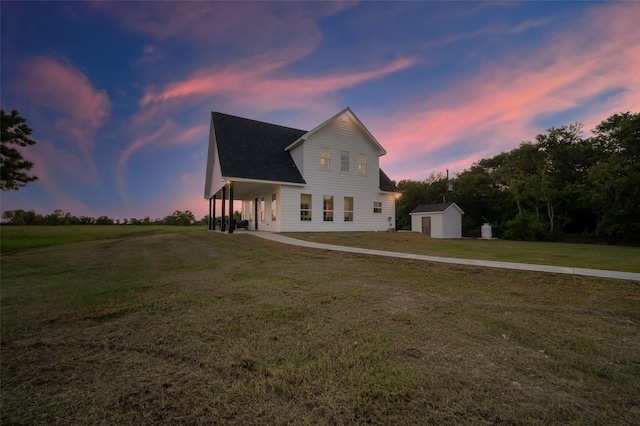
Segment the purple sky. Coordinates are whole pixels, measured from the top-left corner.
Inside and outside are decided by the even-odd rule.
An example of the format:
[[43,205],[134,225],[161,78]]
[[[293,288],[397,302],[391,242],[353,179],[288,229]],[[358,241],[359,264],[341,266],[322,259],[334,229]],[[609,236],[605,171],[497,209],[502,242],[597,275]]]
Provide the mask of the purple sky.
[[461,171],[478,160],[513,148],[548,128],[582,121],[586,131],[615,112],[640,110],[640,2],[230,2],[1,2],[1,106],[5,111],[16,109],[27,119],[38,144],[25,150],[25,157],[36,163],[34,172],[41,179],[20,190],[2,193],[1,210],[32,209],[45,214],[59,208],[77,215],[122,217],[163,217],[178,209],[191,209],[199,219],[207,213],[208,203],[202,198],[211,110],[309,130],[349,105],[387,151],[380,164],[392,180],[423,180],[432,172]]

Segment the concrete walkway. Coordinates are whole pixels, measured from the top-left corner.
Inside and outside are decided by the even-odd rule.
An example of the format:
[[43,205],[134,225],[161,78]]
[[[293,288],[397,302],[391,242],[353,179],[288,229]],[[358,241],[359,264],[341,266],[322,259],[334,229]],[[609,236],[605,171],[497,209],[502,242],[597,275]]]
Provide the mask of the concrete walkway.
[[417,260],[474,266],[541,272],[609,278],[636,281],[640,281],[640,273],[566,267],[494,261],[467,259],[452,258],[404,253],[334,245],[311,242],[288,237],[281,234],[262,231],[256,232],[247,232],[247,234],[273,241],[297,246],[343,252]]

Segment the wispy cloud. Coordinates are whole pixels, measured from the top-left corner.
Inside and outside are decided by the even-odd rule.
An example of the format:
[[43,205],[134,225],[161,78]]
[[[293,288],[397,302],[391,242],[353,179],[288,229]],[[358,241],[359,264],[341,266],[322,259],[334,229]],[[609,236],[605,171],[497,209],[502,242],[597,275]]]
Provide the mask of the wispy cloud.
[[53,111],[53,129],[59,137],[60,143],[71,142],[72,146],[67,146],[68,150],[73,147],[79,150],[85,163],[86,178],[92,179],[96,177],[96,169],[92,157],[92,153],[95,143],[96,131],[104,125],[110,114],[111,103],[106,91],[97,89],[92,85],[86,75],[69,63],[44,56],[38,56],[27,61],[22,68],[22,76],[11,85],[11,90],[26,98],[31,105],[35,107]]
[[335,73],[326,76],[310,77],[295,77],[280,75],[272,75],[273,64],[267,63],[248,70],[243,67],[233,67],[217,72],[212,73],[206,70],[200,70],[191,78],[169,84],[159,91],[150,90],[143,98],[141,102],[143,106],[153,102],[179,100],[190,97],[189,101],[221,94],[234,104],[251,104],[255,108],[266,110],[308,108],[312,105],[324,102],[324,98],[332,95],[345,88],[356,86],[365,82],[377,79],[409,67],[415,63],[415,59],[399,58],[387,65],[374,69],[363,71],[358,70]]
[[[468,167],[474,161],[515,147],[520,141],[532,139],[541,129],[537,121],[540,117],[580,109],[580,120],[591,127],[615,112],[640,109],[640,34],[637,30],[638,4],[617,3],[604,5],[593,10],[578,23],[570,26],[546,45],[524,55],[515,55],[483,70],[461,84],[445,88],[427,101],[396,111],[385,119],[374,119],[373,129],[383,144],[387,145],[389,154],[383,161],[389,165],[389,174],[403,178],[424,179],[433,168],[443,168],[447,165],[458,170]],[[604,103],[599,99],[608,92],[615,93]],[[555,125],[570,124],[563,122]]]

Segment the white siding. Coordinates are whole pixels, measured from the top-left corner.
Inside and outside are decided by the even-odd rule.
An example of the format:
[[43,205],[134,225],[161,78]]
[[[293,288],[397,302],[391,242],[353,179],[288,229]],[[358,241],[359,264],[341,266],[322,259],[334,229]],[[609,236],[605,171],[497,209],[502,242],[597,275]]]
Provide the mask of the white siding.
[[[379,164],[378,149],[350,118],[345,122],[339,117],[312,134],[303,144],[304,148],[296,147],[291,154],[298,164],[296,157],[300,156],[303,161],[303,168],[299,167],[307,184],[303,187],[283,186],[280,205],[282,209],[281,216],[283,225],[280,232],[362,231],[383,231],[395,226],[395,199],[393,194],[381,193],[379,189]],[[303,193],[312,195],[312,221],[300,221],[300,197]],[[334,197],[334,222],[323,222],[323,195],[330,195]],[[344,222],[344,196],[354,197],[354,222]],[[320,163],[321,148],[329,148],[331,152],[330,171],[321,170]],[[361,153],[367,156],[367,175],[359,175],[357,169],[358,157]],[[348,173],[340,171],[341,166],[340,155],[341,151],[349,151],[350,167]],[[382,213],[373,213],[373,201],[382,202]]]
[[[249,220],[248,229],[255,230],[257,221],[259,231],[281,232],[282,193],[280,185],[267,185],[260,190],[254,193],[249,196],[245,196],[242,202],[242,219]],[[272,194],[276,193],[276,220],[272,222]],[[264,197],[264,220],[261,220],[261,210],[260,203]],[[255,212],[255,199],[258,199],[257,218]]]
[[302,176],[304,176],[304,144],[301,144],[296,147],[290,151],[290,154]]
[[461,213],[455,208],[448,208],[444,213],[443,238],[462,238],[462,220]]
[[462,238],[461,212],[455,208],[451,207],[444,212],[433,212],[415,213],[411,214],[411,230],[414,232],[422,232],[422,217],[431,217],[431,237],[436,238]]

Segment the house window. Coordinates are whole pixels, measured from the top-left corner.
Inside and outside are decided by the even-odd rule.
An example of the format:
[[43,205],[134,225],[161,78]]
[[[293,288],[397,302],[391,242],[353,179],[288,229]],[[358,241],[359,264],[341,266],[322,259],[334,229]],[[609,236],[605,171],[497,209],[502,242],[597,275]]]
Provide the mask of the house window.
[[260,219],[263,223],[265,220],[265,200],[263,196],[260,201]]
[[344,197],[344,221],[347,222],[353,222],[353,197]]
[[341,151],[341,172],[349,172],[349,152],[347,151]]
[[301,194],[300,203],[300,221],[312,221],[312,198],[311,194]]
[[376,213],[382,213],[382,203],[380,202],[374,202],[373,205],[373,212]]
[[272,221],[276,221],[276,206],[277,208],[276,201],[276,194],[272,194],[271,207],[271,219]]
[[359,155],[358,168],[358,173],[362,175],[366,175],[367,173],[367,159],[366,155],[361,154]]
[[333,196],[324,195],[323,200],[323,221],[327,222],[331,222],[333,221],[334,209]]
[[330,149],[328,148],[321,148],[321,159],[320,163],[321,167],[321,170],[325,170],[329,171],[330,169]]

